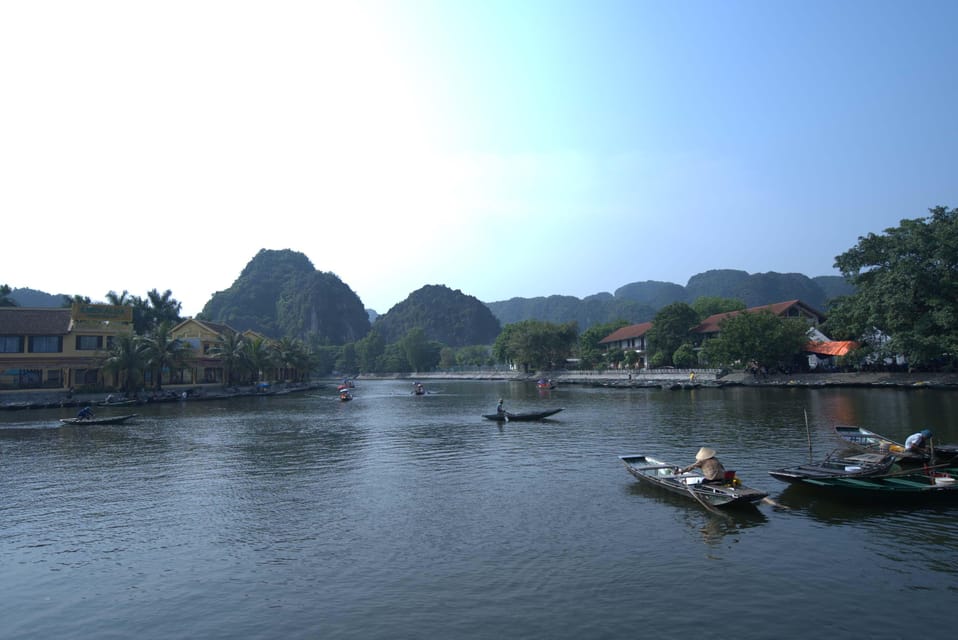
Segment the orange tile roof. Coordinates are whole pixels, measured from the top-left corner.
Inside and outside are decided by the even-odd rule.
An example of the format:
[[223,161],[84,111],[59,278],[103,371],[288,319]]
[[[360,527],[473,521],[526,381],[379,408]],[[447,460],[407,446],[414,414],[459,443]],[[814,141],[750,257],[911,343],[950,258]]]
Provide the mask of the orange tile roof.
[[715,314],[702,321],[693,331],[699,333],[716,333],[720,331],[719,325],[726,319],[744,312],[750,313],[764,311],[768,311],[777,316],[781,316],[792,307],[797,305],[802,307],[821,318],[823,314],[797,299],[788,301],[759,306],[746,309]]
[[599,341],[599,344],[603,344],[636,338],[643,336],[652,326],[651,322],[642,323],[626,326],[619,329]]
[[843,356],[852,351],[860,346],[858,342],[852,341],[836,341],[822,342],[814,341],[806,344],[805,351],[821,355],[830,356]]

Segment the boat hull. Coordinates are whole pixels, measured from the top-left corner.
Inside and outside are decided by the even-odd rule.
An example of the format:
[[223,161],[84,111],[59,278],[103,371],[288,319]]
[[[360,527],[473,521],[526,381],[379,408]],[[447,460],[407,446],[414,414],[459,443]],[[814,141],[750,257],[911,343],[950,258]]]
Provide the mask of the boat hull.
[[703,502],[711,507],[722,508],[753,506],[767,497],[767,493],[737,483],[733,481],[717,484],[703,482],[704,478],[697,474],[678,474],[678,467],[645,455],[627,455],[619,457],[631,475],[644,484],[657,487],[675,494],[683,496],[697,502]]
[[912,503],[916,504],[931,500],[958,499],[958,467],[947,467],[927,472],[923,471],[862,478],[806,478],[794,483],[816,493],[843,499],[864,501],[870,504],[881,502]]
[[139,414],[126,414],[128,415],[94,418],[87,419],[79,418],[67,418],[59,419],[61,423],[69,425],[99,425],[120,424],[138,415]]
[[525,421],[530,421],[543,420],[558,413],[564,409],[561,408],[552,410],[540,412],[517,413],[493,414],[484,414],[483,417],[490,420],[502,422]]
[[829,457],[822,461],[774,470],[767,472],[773,477],[781,481],[793,483],[806,479],[851,478],[877,476],[890,473],[894,469],[897,459],[893,454],[885,455],[877,453],[866,453],[851,456]]

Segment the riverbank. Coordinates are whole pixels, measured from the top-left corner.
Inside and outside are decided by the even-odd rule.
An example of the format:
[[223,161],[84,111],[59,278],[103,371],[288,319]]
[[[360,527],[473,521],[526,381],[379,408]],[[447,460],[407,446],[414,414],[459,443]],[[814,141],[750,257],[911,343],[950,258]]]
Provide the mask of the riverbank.
[[[503,370],[483,370],[471,372],[439,372],[381,375],[361,375],[356,380],[407,379],[411,381],[444,380],[480,380],[525,382],[532,383],[541,378],[551,379],[556,385],[574,385],[619,388],[659,388],[676,390],[699,388],[751,387],[796,387],[800,388],[857,387],[958,390],[958,374],[891,372],[809,373],[755,375],[739,371],[724,374],[711,370],[680,370],[628,372],[616,371],[569,371],[529,374]],[[326,380],[306,384],[290,385],[275,385],[266,389],[250,387],[228,389],[195,387],[184,388],[170,387],[160,397],[145,397],[140,400],[106,403],[104,393],[69,395],[62,391],[29,390],[0,392],[0,410],[7,410],[70,407],[85,405],[118,407],[156,402],[220,400],[241,397],[283,395],[333,387],[339,380]]]
[[4,391],[0,393],[0,410],[19,410],[90,406],[118,408],[172,402],[184,402],[222,400],[244,397],[259,397],[280,396],[322,389],[331,386],[324,382],[238,387],[168,386],[160,393],[142,393],[133,398],[126,398],[117,394],[91,393],[68,393],[64,391],[30,390]]
[[958,374],[947,373],[871,372],[851,372],[754,375],[743,371],[724,373],[713,370],[660,370],[635,372],[619,371],[568,371],[528,374],[506,371],[437,372],[380,376],[362,376],[358,379],[461,380],[493,380],[527,382],[532,383],[541,378],[550,379],[558,385],[565,384],[622,388],[656,388],[683,389],[705,387],[721,388],[726,387],[872,387],[958,389]]

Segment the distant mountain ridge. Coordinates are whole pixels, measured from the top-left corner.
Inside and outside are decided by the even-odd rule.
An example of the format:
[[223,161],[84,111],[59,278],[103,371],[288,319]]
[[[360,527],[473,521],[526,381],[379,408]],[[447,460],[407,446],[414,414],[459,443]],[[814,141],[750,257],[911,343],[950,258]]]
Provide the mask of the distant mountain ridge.
[[559,323],[577,321],[580,331],[597,324],[619,320],[638,323],[652,320],[658,310],[677,301],[690,304],[700,297],[719,297],[740,300],[749,308],[794,299],[798,299],[823,312],[831,299],[854,293],[854,289],[842,276],[821,276],[810,278],[802,274],[772,272],[752,274],[739,270],[722,269],[704,272],[693,276],[685,287],[674,283],[658,281],[633,282],[619,287],[614,294],[600,293],[580,299],[572,296],[556,296],[529,298],[515,298],[486,304],[503,325],[531,319]]
[[[317,270],[305,255],[292,250],[260,250],[229,289],[214,294],[198,317],[228,323],[238,329],[254,329],[272,337],[285,335],[305,338],[311,334],[334,345],[360,340],[373,324],[392,339],[398,339],[415,324],[428,329],[428,337],[452,344],[460,342],[454,331],[460,331],[465,344],[475,344],[495,330],[495,321],[501,326],[530,319],[557,323],[576,322],[580,332],[596,325],[619,320],[636,323],[652,320],[659,309],[675,302],[691,303],[701,297],[735,298],[750,307],[797,299],[823,312],[833,298],[854,293],[854,288],[840,276],[822,276],[811,278],[802,274],[769,272],[754,274],[732,269],[710,270],[691,277],[686,286],[660,281],[633,282],[619,287],[614,293],[602,292],[582,298],[564,295],[481,302],[466,293],[439,285],[428,285],[411,294],[382,317],[371,309],[364,309],[358,296],[334,274]],[[13,290],[10,297],[23,307],[61,307],[69,296],[49,294],[31,289],[22,288]],[[474,307],[483,305],[492,313],[489,318]]]

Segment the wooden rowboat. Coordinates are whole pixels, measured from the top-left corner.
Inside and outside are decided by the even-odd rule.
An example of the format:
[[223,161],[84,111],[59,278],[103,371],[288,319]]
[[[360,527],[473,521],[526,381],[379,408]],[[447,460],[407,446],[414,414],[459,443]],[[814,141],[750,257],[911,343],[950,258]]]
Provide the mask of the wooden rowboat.
[[138,415],[134,413],[125,415],[104,417],[82,418],[61,418],[60,422],[64,424],[75,425],[97,425],[120,424]]
[[514,413],[510,412],[489,414],[484,414],[483,417],[487,419],[501,422],[524,421],[531,421],[542,420],[554,415],[563,410],[562,408],[538,412]]
[[876,453],[863,453],[855,455],[832,455],[819,462],[805,464],[774,470],[768,472],[772,477],[785,482],[797,482],[804,479],[854,478],[884,475],[892,472],[897,459],[895,455]]
[[[914,462],[923,463],[930,459],[929,455],[906,451],[903,443],[898,442],[862,427],[838,425],[834,427],[836,434],[842,439],[859,447],[863,450],[885,454],[891,453],[899,457],[902,462]],[[958,456],[958,445],[950,444],[934,444],[934,456],[937,461],[942,461],[952,459]]]
[[882,476],[854,478],[846,477],[818,478],[806,478],[799,480],[795,484],[842,498],[864,499],[870,502],[885,500],[902,500],[914,502],[929,498],[958,498],[958,467],[938,467],[930,470],[915,470],[904,473],[894,473]]
[[676,466],[648,456],[636,454],[619,456],[629,473],[646,485],[655,486],[698,502],[709,508],[717,507],[722,508],[745,506],[752,506],[767,497],[767,493],[742,485],[735,476],[734,471],[727,472],[725,481],[718,483],[705,482],[705,478],[699,472],[679,473]]

